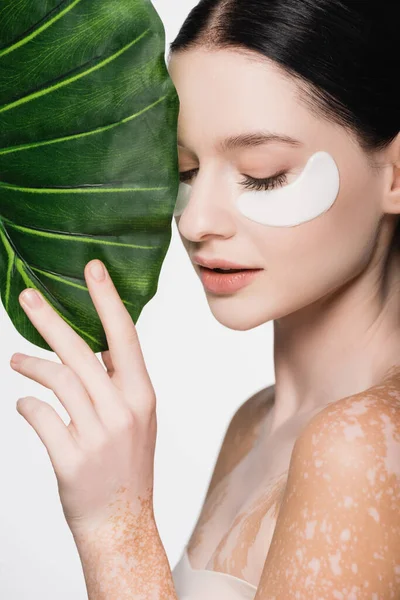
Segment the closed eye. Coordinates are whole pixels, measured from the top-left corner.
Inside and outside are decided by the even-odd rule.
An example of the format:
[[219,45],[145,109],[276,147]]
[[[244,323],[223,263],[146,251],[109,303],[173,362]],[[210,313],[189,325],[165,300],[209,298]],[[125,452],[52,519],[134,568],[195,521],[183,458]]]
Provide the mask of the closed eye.
[[[258,190],[270,190],[282,186],[286,183],[287,179],[285,171],[281,171],[273,176],[266,178],[259,179],[255,178],[245,175],[245,180],[236,182],[243,186],[247,189]],[[191,178],[199,169],[192,169],[188,171],[180,172],[180,182],[188,182]]]
[[287,180],[286,174],[284,171],[268,178],[258,179],[247,176],[244,182],[238,182],[246,188],[254,190],[271,190],[278,187],[283,186]]

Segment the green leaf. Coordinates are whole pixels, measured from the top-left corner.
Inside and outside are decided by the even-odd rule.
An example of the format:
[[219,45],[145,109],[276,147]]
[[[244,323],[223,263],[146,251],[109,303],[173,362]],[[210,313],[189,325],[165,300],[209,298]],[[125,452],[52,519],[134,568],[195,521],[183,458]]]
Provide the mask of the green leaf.
[[0,7],[0,288],[3,305],[13,324],[22,336],[41,348],[52,350],[28,319],[19,303],[18,296],[25,287],[37,288],[66,322],[98,353],[108,348],[104,331],[86,286],[83,267],[97,257],[104,262],[121,297],[135,324],[145,304],[156,294],[161,268],[171,240],[171,225],[179,184],[177,141],[178,96],[165,64],[165,31],[158,14],[149,0],[2,0]]

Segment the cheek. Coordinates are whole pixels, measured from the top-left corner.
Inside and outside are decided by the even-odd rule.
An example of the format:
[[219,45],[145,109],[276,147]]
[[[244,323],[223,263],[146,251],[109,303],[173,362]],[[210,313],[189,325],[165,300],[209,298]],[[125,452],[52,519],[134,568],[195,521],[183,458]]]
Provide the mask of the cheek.
[[255,223],[253,229],[260,256],[264,256],[267,285],[271,285],[285,306],[289,302],[291,311],[306,305],[339,288],[362,271],[368,263],[375,248],[379,216],[376,199],[378,191],[372,182],[357,181],[343,177],[341,190],[335,202],[328,211],[316,218],[295,227],[279,228],[275,227],[263,228]]
[[378,231],[381,219],[379,198],[380,192],[378,179],[361,167],[357,169],[344,171],[342,179],[343,183],[341,193],[330,211],[325,215],[321,215],[321,231],[324,237],[326,252],[335,248],[335,253],[331,259],[333,263],[337,263],[337,267],[350,275],[360,271],[369,261],[376,245]]

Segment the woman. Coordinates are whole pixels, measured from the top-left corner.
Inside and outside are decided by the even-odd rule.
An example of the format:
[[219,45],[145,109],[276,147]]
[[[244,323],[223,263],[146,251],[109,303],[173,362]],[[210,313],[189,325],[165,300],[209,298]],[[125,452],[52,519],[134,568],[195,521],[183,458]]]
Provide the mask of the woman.
[[[191,11],[171,49],[169,69],[180,99],[178,131],[182,183],[176,206],[176,221],[184,245],[204,286],[210,307],[217,320],[233,330],[247,330],[273,319],[275,385],[259,391],[242,405],[229,424],[198,523],[172,576],[152,511],[153,460],[156,433],[155,398],[134,328],[106,272],[97,280],[89,268],[102,265],[92,260],[85,272],[89,290],[105,329],[110,350],[103,354],[107,374],[76,333],[45,303],[31,309],[20,299],[31,321],[63,361],[63,366],[30,357],[11,364],[21,373],[55,390],[72,417],[67,429],[51,407],[24,400],[18,408],[40,434],[55,465],[64,512],[80,553],[90,599],[139,598],[257,600],[398,598],[400,591],[400,325],[399,321],[400,287],[400,124],[395,46],[400,5],[383,6],[371,0],[203,0]],[[250,270],[239,274],[213,274],[201,266]]]
[[[400,255],[400,102],[395,90],[394,61],[399,5],[379,9],[377,2],[302,0],[202,0],[190,13],[171,47],[169,70],[181,100],[178,128],[181,185],[176,221],[184,245],[203,284],[211,310],[217,321],[234,330],[247,330],[274,319],[275,385],[259,392],[240,407],[227,431],[199,520],[174,574],[179,596],[211,598],[218,585],[228,598],[295,598],[394,598],[400,595],[400,530],[398,524],[400,481]],[[340,178],[340,190],[324,204],[325,187],[318,188],[321,207],[306,209],[312,198],[312,187],[306,188],[290,203],[280,192],[260,191],[242,196],[246,189],[262,190],[289,186],[301,176],[310,157],[323,150],[335,160]],[[261,270],[248,276],[213,273],[205,267],[235,268],[223,261]],[[255,135],[260,131],[295,139],[261,142]],[[220,141],[236,137],[236,143],[222,147]],[[237,143],[243,134],[252,134],[245,143]],[[326,187],[331,170],[322,171]],[[307,214],[297,214],[300,202]],[[271,213],[262,213],[268,202]]]

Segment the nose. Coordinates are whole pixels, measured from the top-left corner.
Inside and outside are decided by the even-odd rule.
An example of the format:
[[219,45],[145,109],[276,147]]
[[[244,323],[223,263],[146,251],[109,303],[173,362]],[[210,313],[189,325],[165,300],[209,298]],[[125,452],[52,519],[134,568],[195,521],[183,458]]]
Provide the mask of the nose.
[[199,242],[211,236],[224,237],[228,238],[235,234],[236,228],[234,214],[234,205],[228,189],[221,185],[217,186],[211,182],[201,181],[199,175],[191,188],[188,201],[183,211],[179,216],[175,217],[178,229],[182,236],[188,240],[194,242]]

